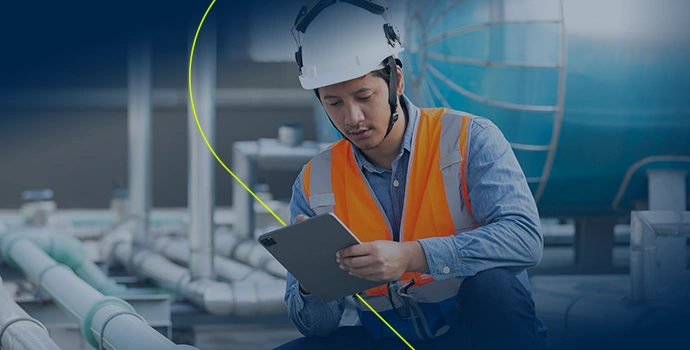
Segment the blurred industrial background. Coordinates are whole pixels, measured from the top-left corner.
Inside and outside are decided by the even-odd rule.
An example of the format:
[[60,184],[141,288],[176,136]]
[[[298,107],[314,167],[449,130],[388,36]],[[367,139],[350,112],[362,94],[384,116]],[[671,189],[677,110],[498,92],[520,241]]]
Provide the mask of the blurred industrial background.
[[[186,343],[200,349],[268,349],[300,336],[287,319],[282,298],[286,271],[253,238],[281,225],[246,193],[208,151],[191,113],[186,75],[192,36],[209,3],[188,1],[154,3],[148,5],[121,3],[89,8],[82,4],[6,5],[4,27],[7,34],[0,91],[0,272],[0,349],[159,349]],[[545,241],[543,263],[530,270],[537,312],[549,328],[548,348],[557,349],[612,344],[629,334],[669,329],[657,339],[667,346],[685,338],[675,330],[690,328],[690,256],[687,249],[690,225],[688,173],[690,162],[690,23],[685,19],[690,3],[682,0],[512,0],[418,1],[390,0],[391,20],[403,34],[406,93],[419,107],[444,106],[487,117],[501,128],[522,166],[539,207]],[[194,97],[199,120],[220,159],[287,221],[291,186],[302,165],[337,138],[314,94],[299,87],[291,26],[301,4],[300,0],[260,2],[218,1],[199,35],[194,58]]]

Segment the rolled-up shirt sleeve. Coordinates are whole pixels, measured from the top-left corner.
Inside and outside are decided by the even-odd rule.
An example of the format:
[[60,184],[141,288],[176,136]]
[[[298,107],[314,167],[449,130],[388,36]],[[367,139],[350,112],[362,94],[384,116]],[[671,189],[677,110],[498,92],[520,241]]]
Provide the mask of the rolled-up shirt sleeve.
[[[344,309],[343,299],[337,300],[327,303],[323,303],[319,301],[313,296],[309,294],[306,295],[302,293],[299,287],[299,282],[288,272],[286,284],[286,292],[284,298],[288,311],[288,316],[291,321],[300,332],[307,337],[324,337],[330,335],[338,328]],[[303,193],[301,177],[303,173],[300,173],[294,183],[290,207],[291,216],[290,220],[291,224],[299,213],[311,217],[315,215],[308,205]]]
[[468,151],[467,188],[473,216],[478,228],[451,236],[419,240],[426,255],[429,268],[427,272],[437,279],[472,276],[487,269],[502,267],[518,272],[537,265],[541,260],[543,248],[543,240],[537,207],[522,170],[508,142],[498,128],[486,118],[474,118]]

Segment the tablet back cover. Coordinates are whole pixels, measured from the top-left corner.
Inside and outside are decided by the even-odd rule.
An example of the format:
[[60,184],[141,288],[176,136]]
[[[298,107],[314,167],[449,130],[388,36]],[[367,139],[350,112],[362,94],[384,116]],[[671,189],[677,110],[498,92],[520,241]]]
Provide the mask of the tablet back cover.
[[320,301],[325,303],[357,293],[386,283],[366,280],[352,276],[347,272],[339,268],[335,254],[339,250],[359,243],[355,236],[331,213],[327,213],[312,218],[308,220],[261,235],[258,240],[304,287]]

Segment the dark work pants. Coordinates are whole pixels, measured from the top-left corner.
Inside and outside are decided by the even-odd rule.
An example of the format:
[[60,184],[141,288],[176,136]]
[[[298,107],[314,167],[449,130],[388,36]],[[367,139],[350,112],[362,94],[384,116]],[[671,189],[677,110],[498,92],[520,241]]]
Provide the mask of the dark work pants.
[[[538,332],[534,304],[527,291],[512,272],[498,268],[484,271],[465,279],[458,290],[456,308],[456,323],[452,329],[442,336],[431,341],[409,341],[416,350],[438,349],[488,350],[501,349],[544,349],[544,336]],[[408,348],[400,339],[380,340],[373,340],[362,326],[342,327],[328,337],[322,338],[311,338],[303,337],[282,345],[278,350],[299,349],[404,349]]]

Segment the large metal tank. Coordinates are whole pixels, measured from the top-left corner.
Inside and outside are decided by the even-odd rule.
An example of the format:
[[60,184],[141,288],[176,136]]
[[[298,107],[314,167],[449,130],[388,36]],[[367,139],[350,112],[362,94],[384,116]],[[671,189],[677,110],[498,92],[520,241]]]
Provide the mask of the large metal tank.
[[653,168],[690,169],[690,21],[685,20],[690,11],[690,1],[676,0],[467,0],[463,1],[408,1],[404,37],[406,50],[403,55],[407,95],[420,106],[445,106],[487,117],[497,124],[510,142],[527,177],[542,216],[582,216],[625,215],[637,200],[645,200],[647,196],[646,170]]

